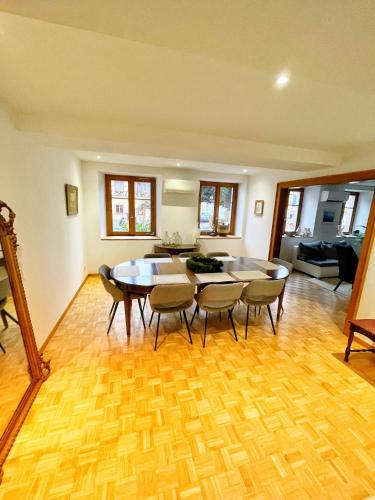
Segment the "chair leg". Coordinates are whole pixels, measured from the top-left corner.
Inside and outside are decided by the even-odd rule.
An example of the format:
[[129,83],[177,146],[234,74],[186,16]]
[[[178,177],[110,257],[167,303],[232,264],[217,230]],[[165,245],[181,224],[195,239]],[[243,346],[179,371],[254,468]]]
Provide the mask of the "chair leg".
[[221,310],[219,313],[219,321],[221,321]]
[[138,303],[141,316],[144,329],[146,329],[146,326],[144,316],[143,309],[140,298],[138,298]]
[[235,327],[232,315],[232,310],[234,309],[232,309],[228,311],[229,313],[229,318],[231,323],[235,338],[236,341],[238,341],[238,340]]
[[1,311],[3,312],[5,317],[7,317],[17,324],[18,325],[19,325],[19,321],[4,309]]
[[109,313],[109,317],[111,317],[113,310],[115,306],[115,302],[113,302]]
[[153,310],[152,312],[149,323],[149,328],[151,326],[154,315],[154,314]]
[[269,316],[271,322],[274,335],[276,335],[276,331],[274,325],[271,309],[269,304],[268,303],[267,308]]
[[347,348],[346,346],[344,361],[347,362],[348,362],[351,350],[351,346],[354,338],[354,332],[352,331],[350,331],[348,338]]
[[160,317],[160,313],[158,313],[157,328],[155,342],[154,351],[158,350],[157,349],[157,345],[159,330]]
[[204,336],[203,343],[203,347],[205,347],[206,337],[207,325],[208,317],[208,313],[206,310],[205,323]]
[[192,325],[196,314],[198,311],[199,307],[197,304],[196,306],[191,320],[190,325]]
[[6,352],[4,348],[0,342],[0,349],[4,352],[2,353],[6,354]]
[[181,326],[183,322],[181,311],[179,311],[180,320]]
[[343,281],[343,280],[340,279],[340,280],[336,286],[333,291],[335,292],[339,287]]
[[245,335],[245,339],[247,339],[248,329],[249,312],[250,307],[248,304],[247,308],[246,319],[246,326]]
[[261,306],[259,306],[258,315],[259,317],[261,313]]
[[8,328],[8,322],[6,317],[5,312],[6,311],[2,310],[1,309],[0,314],[5,328]]
[[192,343],[193,345],[193,343],[190,330],[189,327],[187,319],[186,312],[187,311],[183,310],[183,315],[185,323],[188,333],[191,345]]
[[145,305],[146,307],[147,298],[147,294],[144,298],[144,302],[143,305],[142,310],[144,313]]
[[116,302],[113,310],[109,325],[107,332],[107,336],[108,335],[112,325],[114,318],[116,314],[119,302]]

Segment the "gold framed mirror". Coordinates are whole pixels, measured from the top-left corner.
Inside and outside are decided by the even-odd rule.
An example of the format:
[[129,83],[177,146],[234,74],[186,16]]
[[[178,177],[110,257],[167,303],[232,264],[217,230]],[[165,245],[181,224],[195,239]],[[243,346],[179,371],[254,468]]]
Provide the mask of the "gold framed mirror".
[[43,381],[49,376],[50,370],[49,362],[45,362],[37,348],[21,276],[17,255],[17,239],[14,229],[15,214],[8,205],[0,200],[0,437],[0,484],[3,474],[3,464]]

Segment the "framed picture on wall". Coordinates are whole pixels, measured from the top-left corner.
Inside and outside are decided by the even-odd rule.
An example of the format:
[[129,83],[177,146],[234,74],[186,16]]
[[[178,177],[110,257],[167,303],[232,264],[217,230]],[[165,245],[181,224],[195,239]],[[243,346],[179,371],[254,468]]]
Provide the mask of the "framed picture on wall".
[[324,209],[322,222],[325,223],[334,223],[336,215],[336,210],[325,210]]
[[65,185],[66,205],[67,215],[69,216],[78,214],[78,188],[79,187],[67,184]]
[[258,216],[262,216],[263,215],[264,207],[264,200],[255,200],[254,214]]

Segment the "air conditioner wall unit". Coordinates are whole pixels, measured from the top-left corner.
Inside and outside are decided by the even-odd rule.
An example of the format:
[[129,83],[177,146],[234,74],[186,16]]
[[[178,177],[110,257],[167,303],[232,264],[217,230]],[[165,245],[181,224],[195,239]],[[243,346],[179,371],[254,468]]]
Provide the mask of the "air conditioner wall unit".
[[322,190],[320,201],[323,202],[341,202],[343,203],[347,201],[350,195],[346,192],[338,191],[332,191],[324,190],[323,192]]
[[164,184],[164,193],[172,193],[189,194],[193,194],[199,192],[199,182],[195,181],[184,180],[178,179],[165,179]]

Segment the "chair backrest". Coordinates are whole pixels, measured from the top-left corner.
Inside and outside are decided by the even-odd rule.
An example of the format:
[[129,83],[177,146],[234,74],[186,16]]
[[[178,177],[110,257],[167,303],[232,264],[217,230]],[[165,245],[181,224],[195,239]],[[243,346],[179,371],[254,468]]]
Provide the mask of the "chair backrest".
[[205,304],[211,307],[223,307],[228,306],[228,308],[235,304],[240,298],[243,288],[243,284],[240,282],[225,284],[224,283],[218,284],[210,284],[205,287],[199,294],[199,303],[203,305]]
[[151,306],[164,308],[169,309],[180,306],[190,301],[192,302],[194,297],[195,289],[195,285],[191,283],[186,283],[184,284],[168,284],[156,285],[152,290],[149,299]]
[[347,282],[352,284],[354,281],[359,259],[352,246],[350,245],[345,245],[337,244],[336,247],[338,261],[339,267],[339,278]]
[[281,293],[285,285],[285,279],[275,280],[268,280],[255,280],[251,282],[243,289],[242,296],[244,300],[248,299],[255,302],[271,303],[274,302]]
[[291,274],[294,268],[293,264],[289,262],[279,258],[272,258],[271,261],[272,263],[283,266],[288,269],[289,275]]
[[165,252],[163,253],[150,253],[144,254],[144,257],[142,258],[171,258],[171,254]]
[[214,257],[225,256],[229,256],[229,253],[225,252],[209,252],[205,254],[207,255],[205,256],[210,257]]
[[179,254],[179,257],[185,257],[189,258],[194,257],[204,257],[204,254],[203,254],[199,252],[183,252]]
[[103,264],[99,268],[99,275],[106,291],[112,296],[114,301],[118,301],[122,300],[122,293],[120,289],[113,283],[109,280],[111,279],[109,266]]

